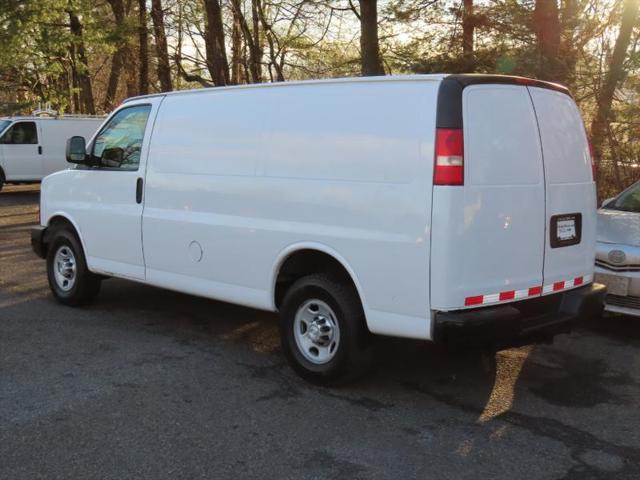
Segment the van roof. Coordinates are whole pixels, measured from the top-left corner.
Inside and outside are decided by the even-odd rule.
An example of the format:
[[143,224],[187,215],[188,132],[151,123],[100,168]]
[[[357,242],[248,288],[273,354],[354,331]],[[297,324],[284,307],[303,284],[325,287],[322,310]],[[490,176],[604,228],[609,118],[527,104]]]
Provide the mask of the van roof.
[[339,83],[369,83],[411,81],[433,81],[440,82],[446,78],[457,81],[463,88],[473,84],[494,83],[528,85],[560,91],[569,94],[568,90],[563,85],[523,77],[492,74],[444,74],[426,74],[398,75],[363,77],[352,77],[329,79],[279,82],[237,85],[222,87],[211,87],[158,93],[133,97],[125,99],[123,103],[146,98],[191,94],[205,92],[213,88],[220,90],[269,88],[276,88],[289,86],[334,84]]
[[12,116],[0,117],[0,120],[50,120],[48,121],[59,120],[104,120],[106,117],[106,115],[68,115],[46,116],[40,116],[26,115],[24,116],[18,115],[16,116]]
[[278,88],[290,86],[294,86],[313,85],[317,84],[321,85],[343,83],[373,83],[386,82],[409,81],[440,81],[448,75],[442,74],[417,74],[413,75],[403,75],[360,77],[351,77],[328,79],[310,80],[260,83],[237,85],[221,87],[209,87],[158,93],[133,97],[126,99],[123,103],[140,99],[157,97],[162,96],[172,96],[206,92],[212,89],[219,90],[253,89],[262,88]]

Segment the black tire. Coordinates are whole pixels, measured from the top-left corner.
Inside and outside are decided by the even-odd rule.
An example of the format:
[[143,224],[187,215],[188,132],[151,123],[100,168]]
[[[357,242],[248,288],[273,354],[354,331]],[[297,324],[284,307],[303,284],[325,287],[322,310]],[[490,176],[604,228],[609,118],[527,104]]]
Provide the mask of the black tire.
[[[47,258],[47,274],[49,285],[54,297],[62,304],[70,306],[78,306],[86,304],[90,302],[96,297],[99,292],[101,284],[100,277],[90,272],[87,267],[84,253],[80,243],[75,234],[75,233],[66,228],[62,228],[54,232],[48,245]],[[63,247],[70,249],[75,259],[75,275],[73,285],[67,290],[63,289],[56,280],[54,271],[55,265],[54,265],[56,254]]]
[[4,173],[2,169],[0,169],[0,191],[2,191],[2,189],[5,183],[6,179]]
[[[342,283],[323,273],[304,277],[295,282],[287,291],[280,310],[280,330],[282,350],[296,373],[306,380],[319,385],[338,385],[354,380],[364,374],[370,366],[372,354],[371,335],[367,329],[364,313],[357,293],[354,287]],[[296,341],[294,330],[296,314],[309,300],[319,300],[328,305],[335,315],[339,330],[339,341],[332,358],[325,363],[319,364],[309,361],[302,352]]]

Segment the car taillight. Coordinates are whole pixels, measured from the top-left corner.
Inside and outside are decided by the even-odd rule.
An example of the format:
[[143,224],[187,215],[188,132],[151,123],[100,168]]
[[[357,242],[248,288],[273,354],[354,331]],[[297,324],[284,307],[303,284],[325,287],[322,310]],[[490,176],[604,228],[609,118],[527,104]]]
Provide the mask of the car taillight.
[[436,133],[435,160],[434,175],[434,185],[464,185],[464,176],[463,133],[462,129],[455,129],[437,128]]

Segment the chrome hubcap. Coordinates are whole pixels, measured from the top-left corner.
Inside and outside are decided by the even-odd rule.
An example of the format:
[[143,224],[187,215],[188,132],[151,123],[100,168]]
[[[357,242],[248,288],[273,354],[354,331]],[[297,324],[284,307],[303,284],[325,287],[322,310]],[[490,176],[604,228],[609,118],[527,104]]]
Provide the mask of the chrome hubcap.
[[60,289],[64,291],[68,291],[73,288],[76,278],[76,260],[73,252],[70,247],[63,245],[56,252],[53,263],[54,274],[55,282]]
[[305,302],[297,311],[294,322],[294,335],[297,346],[300,351],[307,360],[315,364],[323,364],[329,362],[336,354],[340,339],[340,331],[336,316],[328,304],[320,300],[314,299]]

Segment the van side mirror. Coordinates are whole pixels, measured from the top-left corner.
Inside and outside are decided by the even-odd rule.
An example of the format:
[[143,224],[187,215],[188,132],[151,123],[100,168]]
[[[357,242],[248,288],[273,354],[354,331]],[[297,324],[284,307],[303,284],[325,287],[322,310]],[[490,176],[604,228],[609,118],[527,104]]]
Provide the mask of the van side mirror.
[[85,164],[87,160],[86,149],[86,143],[84,138],[80,136],[73,136],[67,140],[66,147],[66,158],[67,162],[77,164]]

